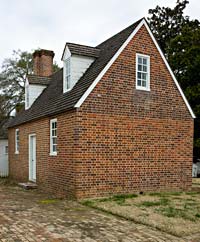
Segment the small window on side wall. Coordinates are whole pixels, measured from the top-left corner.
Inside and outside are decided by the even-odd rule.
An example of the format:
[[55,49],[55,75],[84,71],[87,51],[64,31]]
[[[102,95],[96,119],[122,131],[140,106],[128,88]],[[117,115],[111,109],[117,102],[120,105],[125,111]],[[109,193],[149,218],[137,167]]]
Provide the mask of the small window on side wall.
[[16,129],[15,132],[15,154],[19,154],[19,129]]
[[50,155],[57,155],[57,119],[53,119],[51,120],[50,121]]
[[136,89],[148,91],[150,91],[150,56],[141,54],[136,54]]

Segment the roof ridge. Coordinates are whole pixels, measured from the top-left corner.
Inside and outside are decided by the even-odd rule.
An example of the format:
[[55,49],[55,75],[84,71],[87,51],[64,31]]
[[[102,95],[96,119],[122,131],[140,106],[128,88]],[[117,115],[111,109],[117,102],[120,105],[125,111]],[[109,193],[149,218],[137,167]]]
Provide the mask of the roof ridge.
[[66,45],[70,45],[68,44],[79,46],[90,48],[97,49],[97,50],[100,49],[95,46],[91,46],[83,44],[79,44],[70,42],[66,42]]

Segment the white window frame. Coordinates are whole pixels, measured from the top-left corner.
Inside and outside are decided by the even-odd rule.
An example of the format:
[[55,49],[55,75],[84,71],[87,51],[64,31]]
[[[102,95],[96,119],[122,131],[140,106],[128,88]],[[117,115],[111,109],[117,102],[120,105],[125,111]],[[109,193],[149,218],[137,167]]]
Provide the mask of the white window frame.
[[[51,119],[50,122],[50,155],[52,156],[56,156],[57,154],[57,150],[55,151],[53,151],[53,146],[54,146],[53,142],[53,138],[56,138],[57,140],[57,119],[55,118],[56,119]],[[56,136],[53,136],[52,133],[52,124],[55,123],[56,123]],[[57,148],[57,142],[56,144],[56,150]]]
[[[69,57],[63,61],[64,65],[64,75],[63,80],[64,92],[67,92],[71,90],[72,89],[71,74],[71,57]],[[68,82],[68,86],[67,84]]]
[[19,129],[16,129],[15,132],[15,154],[19,154]]
[[[136,53],[136,89],[140,90],[149,91],[150,91],[150,57],[149,55],[139,54],[141,53]],[[139,57],[144,58],[148,59],[147,60],[147,85],[145,87],[141,86],[138,85],[138,72],[142,72],[138,70],[138,59]]]

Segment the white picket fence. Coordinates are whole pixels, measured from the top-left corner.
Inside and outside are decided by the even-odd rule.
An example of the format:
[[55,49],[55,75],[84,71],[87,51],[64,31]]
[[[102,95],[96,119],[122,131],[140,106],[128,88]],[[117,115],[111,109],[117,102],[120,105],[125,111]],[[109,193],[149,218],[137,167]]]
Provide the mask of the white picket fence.
[[7,177],[9,174],[8,159],[8,153],[7,155],[8,149],[8,141],[6,140],[0,140],[0,177]]

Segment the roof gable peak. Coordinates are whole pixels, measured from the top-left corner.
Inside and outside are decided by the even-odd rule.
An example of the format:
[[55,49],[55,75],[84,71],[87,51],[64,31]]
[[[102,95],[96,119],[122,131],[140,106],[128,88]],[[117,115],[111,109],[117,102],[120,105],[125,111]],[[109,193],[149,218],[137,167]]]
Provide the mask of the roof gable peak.
[[[104,68],[99,74],[90,86],[86,91],[75,105],[76,108],[79,108],[83,103],[88,96],[92,91],[97,84],[115,61],[128,44],[131,40],[136,34],[142,26],[145,26],[150,36],[153,41],[163,60],[178,90],[190,113],[192,117],[192,118],[196,118],[196,117],[189,104],[177,80],[164,55],[158,43],[153,35],[147,22],[145,18],[143,18],[138,21],[134,24],[137,24],[136,28],[135,28],[129,36],[118,50]],[[117,35],[114,35],[114,36],[105,41],[96,47],[102,47],[100,46],[104,45],[114,37]],[[119,33],[117,34],[123,33],[126,29]]]

